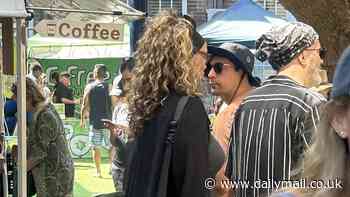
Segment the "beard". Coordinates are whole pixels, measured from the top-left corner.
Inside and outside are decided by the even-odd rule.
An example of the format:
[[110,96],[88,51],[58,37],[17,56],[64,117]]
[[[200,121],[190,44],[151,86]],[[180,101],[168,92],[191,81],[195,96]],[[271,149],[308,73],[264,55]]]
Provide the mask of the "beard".
[[320,85],[321,85],[322,81],[321,75],[320,74],[320,70],[315,70],[310,74],[310,78],[309,76],[307,86],[308,88],[312,87],[316,87]]

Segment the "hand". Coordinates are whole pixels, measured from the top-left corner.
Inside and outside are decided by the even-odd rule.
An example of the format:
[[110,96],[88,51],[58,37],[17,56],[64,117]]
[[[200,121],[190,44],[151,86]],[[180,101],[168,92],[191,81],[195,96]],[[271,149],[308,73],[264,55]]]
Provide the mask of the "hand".
[[121,130],[116,127],[115,127],[111,129],[110,128],[111,136],[120,136],[122,134],[122,130]]
[[103,121],[105,127],[110,130],[111,134],[111,135],[115,135],[117,136],[121,135],[122,129],[117,125],[110,121]]
[[115,124],[111,121],[102,121],[104,125],[107,129],[112,130],[116,129],[116,128]]
[[74,99],[74,104],[80,104],[80,99],[76,99],[75,101]]
[[119,124],[115,124],[115,128],[116,127],[121,130],[126,130],[129,128],[127,127]]

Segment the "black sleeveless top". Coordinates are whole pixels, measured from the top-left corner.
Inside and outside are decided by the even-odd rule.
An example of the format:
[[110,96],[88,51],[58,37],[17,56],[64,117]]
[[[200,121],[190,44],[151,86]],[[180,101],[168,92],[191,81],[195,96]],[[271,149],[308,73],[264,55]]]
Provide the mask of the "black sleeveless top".
[[105,82],[94,82],[90,90],[89,95],[89,100],[90,108],[89,119],[94,129],[103,129],[104,127],[102,122],[101,119],[111,119],[111,113],[112,115],[111,107],[112,107],[111,103],[111,99],[109,95],[109,91],[108,84]]

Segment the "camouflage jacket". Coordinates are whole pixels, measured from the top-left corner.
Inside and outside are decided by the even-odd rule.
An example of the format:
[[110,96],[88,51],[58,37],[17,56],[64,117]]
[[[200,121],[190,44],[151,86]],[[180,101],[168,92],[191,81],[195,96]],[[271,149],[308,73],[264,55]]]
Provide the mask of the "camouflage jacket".
[[27,153],[28,160],[31,160],[35,165],[31,170],[33,175],[38,197],[69,197],[73,195],[74,173],[74,167],[70,152],[69,151],[67,141],[64,134],[64,129],[62,121],[52,105],[48,105],[41,110],[36,114],[34,119],[29,125],[27,130],[28,134]]

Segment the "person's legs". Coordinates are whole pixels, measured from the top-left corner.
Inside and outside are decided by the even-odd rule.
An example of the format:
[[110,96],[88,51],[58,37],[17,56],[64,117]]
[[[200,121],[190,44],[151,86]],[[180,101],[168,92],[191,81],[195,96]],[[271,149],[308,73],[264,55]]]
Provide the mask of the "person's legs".
[[112,160],[114,155],[113,154],[114,151],[112,149],[114,148],[111,146],[110,145],[108,150],[109,154],[109,160],[110,170],[109,174],[111,174],[112,164]]
[[119,168],[115,166],[115,167],[112,168],[112,177],[114,185],[116,191],[122,192],[124,191],[123,184],[124,174],[124,170],[123,168]]
[[113,147],[110,142],[110,132],[107,130],[103,130],[104,146],[108,149],[109,157],[109,161],[110,169],[109,173],[111,176],[112,171],[111,173],[112,167],[112,160],[114,156],[113,153],[116,151],[113,151]]
[[112,172],[111,173],[112,170],[112,162],[115,152],[113,149],[115,149],[112,145],[109,149],[109,157],[110,171],[109,173],[111,176]]
[[100,148],[98,148],[97,146],[92,149],[93,158],[95,163],[96,169],[96,176],[98,177],[102,177],[101,172],[101,153]]
[[103,144],[103,131],[96,129],[92,128],[92,129],[89,135],[90,137],[90,141],[92,148],[92,157],[94,161],[96,168],[96,176],[98,177],[102,177],[101,174],[101,150],[100,148]]

